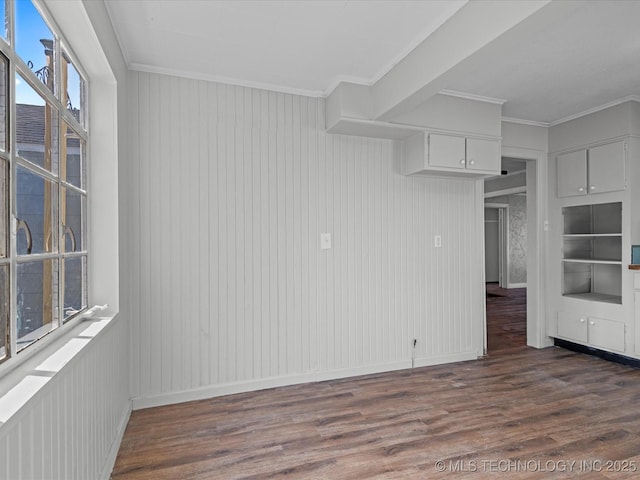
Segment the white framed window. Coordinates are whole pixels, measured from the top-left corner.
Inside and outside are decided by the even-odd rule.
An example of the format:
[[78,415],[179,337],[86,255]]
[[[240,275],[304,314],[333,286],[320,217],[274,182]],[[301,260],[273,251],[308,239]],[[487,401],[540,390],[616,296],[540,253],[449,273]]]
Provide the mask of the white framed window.
[[0,0],[0,10],[5,16],[5,30],[0,32],[0,363],[15,356],[87,308],[88,295],[87,192],[87,78],[61,33],[48,18],[42,6],[31,0]]

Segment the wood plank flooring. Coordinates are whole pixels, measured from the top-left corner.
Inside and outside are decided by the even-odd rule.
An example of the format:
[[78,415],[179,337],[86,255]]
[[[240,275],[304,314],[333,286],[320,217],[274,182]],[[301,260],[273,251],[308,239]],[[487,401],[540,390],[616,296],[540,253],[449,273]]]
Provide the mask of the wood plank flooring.
[[501,289],[498,284],[486,283],[487,300],[487,350],[489,354],[496,353],[507,353],[514,349],[520,349],[526,345],[526,288],[508,289]]
[[538,351],[524,346],[524,326],[503,311],[518,309],[512,296],[490,298],[490,310],[508,318],[505,323],[490,314],[489,331],[495,330],[488,356],[481,360],[266,390],[132,412],[113,473],[112,479],[254,479],[277,478],[316,479],[375,479],[530,478],[573,478],[596,479],[640,477],[640,370],[554,347]]

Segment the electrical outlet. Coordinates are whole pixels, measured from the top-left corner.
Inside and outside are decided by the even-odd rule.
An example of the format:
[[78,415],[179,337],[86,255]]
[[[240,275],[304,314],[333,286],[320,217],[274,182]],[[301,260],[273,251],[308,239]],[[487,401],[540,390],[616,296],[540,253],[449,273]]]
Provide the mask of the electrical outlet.
[[441,248],[442,246],[442,239],[441,235],[435,235],[434,238],[434,247],[437,248]]

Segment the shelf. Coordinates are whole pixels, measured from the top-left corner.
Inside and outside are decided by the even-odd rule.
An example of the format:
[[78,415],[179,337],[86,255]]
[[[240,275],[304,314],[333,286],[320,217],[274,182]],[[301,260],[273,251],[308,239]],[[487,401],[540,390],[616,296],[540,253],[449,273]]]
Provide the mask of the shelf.
[[589,204],[562,208],[563,220],[562,251],[561,255],[562,283],[562,291],[565,298],[574,298],[594,302],[621,304],[622,282],[622,202],[601,204]]
[[629,270],[640,270],[640,265],[636,264],[631,264],[628,266]]
[[561,260],[564,262],[580,263],[591,264],[602,264],[617,265],[621,265],[623,261],[619,260],[596,259],[575,259],[565,258]]
[[599,293],[587,292],[589,293],[568,294],[564,294],[564,297],[574,298],[580,300],[593,301],[605,303],[616,304],[622,304],[622,300],[621,296],[613,295]]
[[622,233],[608,233],[604,234],[564,234],[563,237],[566,238],[591,238],[612,237],[622,237]]

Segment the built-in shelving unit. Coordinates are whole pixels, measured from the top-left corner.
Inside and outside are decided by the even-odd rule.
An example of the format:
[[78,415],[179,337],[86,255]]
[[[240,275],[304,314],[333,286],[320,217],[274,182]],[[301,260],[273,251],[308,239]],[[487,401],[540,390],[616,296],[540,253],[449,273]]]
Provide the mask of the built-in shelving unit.
[[563,274],[563,296],[605,303],[621,304],[622,294],[622,202],[592,204],[567,207],[562,209],[564,227],[562,252]]

